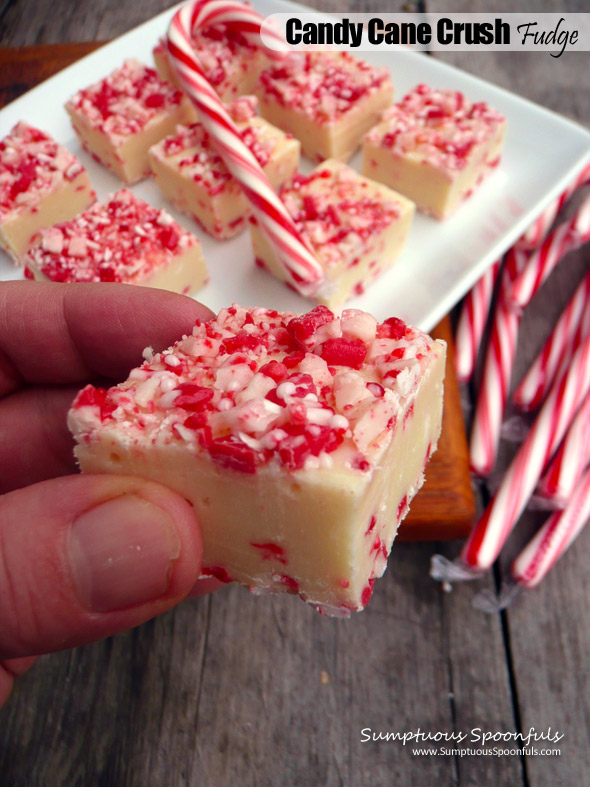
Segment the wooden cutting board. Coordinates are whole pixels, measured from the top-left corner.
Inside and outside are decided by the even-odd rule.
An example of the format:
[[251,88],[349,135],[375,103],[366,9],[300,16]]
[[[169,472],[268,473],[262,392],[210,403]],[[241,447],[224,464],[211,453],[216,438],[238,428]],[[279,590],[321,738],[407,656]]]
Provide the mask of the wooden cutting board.
[[[443,540],[464,537],[469,531],[475,516],[475,507],[469,473],[468,451],[456,377],[454,370],[452,340],[450,321],[448,317],[433,330],[433,335],[446,341],[449,345],[446,376],[443,427],[438,450],[428,465],[426,482],[412,504],[410,512],[400,529],[399,540]],[[0,106],[7,104],[23,93],[101,45],[96,42],[88,42],[0,49]],[[84,85],[72,84],[72,93]],[[9,129],[1,129],[3,136]],[[111,67],[105,63],[105,72]]]

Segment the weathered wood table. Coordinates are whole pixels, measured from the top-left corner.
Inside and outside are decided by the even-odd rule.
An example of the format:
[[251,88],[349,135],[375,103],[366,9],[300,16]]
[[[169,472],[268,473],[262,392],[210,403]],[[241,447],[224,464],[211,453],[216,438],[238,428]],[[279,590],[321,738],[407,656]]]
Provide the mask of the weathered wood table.
[[[322,785],[578,785],[590,783],[588,719],[590,715],[590,577],[587,567],[590,534],[587,530],[539,589],[520,597],[506,612],[490,617],[472,608],[473,584],[445,594],[428,577],[429,559],[434,550],[455,557],[459,544],[398,544],[369,609],[349,621],[328,620],[290,598],[253,598],[239,588],[227,587],[210,597],[192,601],[134,631],[82,649],[45,657],[19,682],[0,718],[0,785],[37,785]],[[32,0],[7,0],[0,4],[0,44],[11,46],[108,39],[131,28],[166,7],[166,0],[131,1],[56,0],[50,5]],[[589,53],[554,58],[544,54],[455,53],[443,59],[590,126],[587,80],[590,64]],[[561,756],[418,756],[400,742],[363,742],[362,730],[404,732],[530,731],[561,731]],[[523,374],[589,264],[588,249],[568,257],[525,314],[519,343],[515,380]],[[530,512],[522,520],[493,576],[481,580],[476,587],[497,588],[512,557],[544,517]],[[430,0],[402,10],[506,10],[498,0],[484,4]],[[585,11],[584,2],[556,0],[542,10]],[[503,443],[499,465],[490,482],[492,489],[516,447]],[[341,10],[346,3],[324,0],[324,10]],[[475,390],[463,390],[467,418]],[[347,3],[351,11],[371,10],[371,3]],[[480,506],[488,499],[490,488],[477,488]],[[510,10],[531,10],[523,1]]]

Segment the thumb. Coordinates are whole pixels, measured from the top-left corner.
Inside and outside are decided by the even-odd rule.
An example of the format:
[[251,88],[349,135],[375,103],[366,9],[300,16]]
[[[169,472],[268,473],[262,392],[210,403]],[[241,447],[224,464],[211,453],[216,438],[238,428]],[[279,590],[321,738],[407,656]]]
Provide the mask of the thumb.
[[45,481],[0,497],[0,660],[43,653],[86,643],[139,624],[175,605],[189,593],[201,569],[202,544],[200,532],[193,508],[176,493],[159,484],[125,476],[81,475]]

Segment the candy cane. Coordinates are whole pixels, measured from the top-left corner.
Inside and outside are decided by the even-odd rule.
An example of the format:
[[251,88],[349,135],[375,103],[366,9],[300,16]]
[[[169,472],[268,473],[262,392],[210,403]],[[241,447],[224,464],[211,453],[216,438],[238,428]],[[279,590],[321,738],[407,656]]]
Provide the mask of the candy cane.
[[546,239],[538,250],[532,254],[529,263],[519,276],[514,281],[507,295],[507,299],[514,308],[523,309],[529,304],[535,294],[562,257],[590,240],[590,196],[584,201],[571,220],[563,223],[550,235]]
[[558,506],[562,508],[566,506],[587,466],[590,462],[590,395],[584,401],[568,430],[563,442],[538,486],[537,494],[553,502]]
[[559,558],[569,547],[578,535],[590,517],[590,470],[588,470],[578,484],[566,508],[552,515],[516,559],[511,568],[512,578],[522,587],[533,588],[538,584]]
[[579,286],[557,322],[554,329],[515,392],[513,400],[523,410],[533,410],[538,407],[552,384],[569,360],[577,345],[590,331],[590,309],[588,305],[590,301],[590,273],[588,273]]
[[[472,376],[479,346],[488,317],[494,285],[500,264],[495,263],[493,267],[487,270],[466,296],[455,339],[455,355],[457,376],[461,382],[467,382]],[[541,243],[564,205],[580,187],[590,182],[590,164],[587,164],[561,194],[545,210],[533,223],[514,245],[514,250],[522,252],[535,250]]]
[[[478,396],[470,440],[470,463],[472,471],[479,476],[485,476],[491,471],[495,463],[504,411],[506,405],[517,342],[520,319],[520,315],[512,309],[507,308],[500,297],[494,314],[490,339],[487,350],[481,386]],[[504,292],[527,263],[528,254],[512,249],[508,254],[501,284]]]
[[585,166],[562,193],[540,215],[516,243],[515,247],[520,250],[534,250],[539,246],[551,227],[556,217],[565,204],[580,187],[587,184],[590,179],[590,164]]
[[590,389],[590,336],[577,349],[565,375],[553,387],[532,428],[506,473],[495,495],[472,532],[461,554],[462,560],[469,566],[482,570],[489,568],[497,557],[532,493],[543,471],[561,440],[573,416]]
[[495,285],[502,261],[497,259],[486,271],[466,296],[457,328],[455,339],[455,363],[458,378],[460,382],[467,382],[472,376],[480,343],[483,335],[488,316]]
[[257,36],[260,45],[260,29],[263,18],[253,10],[239,3],[226,0],[198,0],[184,6],[174,15],[168,31],[168,46],[171,62],[178,74],[184,89],[199,111],[200,120],[217,145],[219,152],[232,175],[239,181],[266,236],[275,249],[278,258],[291,283],[304,295],[318,294],[324,279],[323,269],[303,241],[291,217],[269,183],[257,160],[246,145],[225,107],[208,81],[192,49],[191,32],[197,28],[215,23],[233,24],[250,37]]

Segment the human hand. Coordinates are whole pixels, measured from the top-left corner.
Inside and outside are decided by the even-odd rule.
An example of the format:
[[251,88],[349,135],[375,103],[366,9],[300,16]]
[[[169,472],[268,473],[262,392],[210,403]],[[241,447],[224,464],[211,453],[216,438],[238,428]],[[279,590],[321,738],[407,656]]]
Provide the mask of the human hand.
[[0,283],[0,707],[8,697],[14,678],[29,668],[37,655],[93,641],[137,625],[174,606],[189,594],[196,595],[219,587],[217,580],[197,580],[201,569],[202,541],[194,509],[178,494],[154,482],[127,476],[75,474],[73,442],[66,425],[66,414],[77,391],[90,380],[122,381],[141,360],[142,349],[149,344],[159,351],[190,330],[196,319],[208,320],[212,313],[205,307],[188,298],[163,291],[117,284],[56,284],[32,282]]

